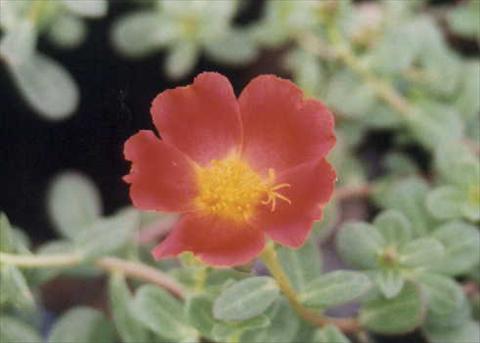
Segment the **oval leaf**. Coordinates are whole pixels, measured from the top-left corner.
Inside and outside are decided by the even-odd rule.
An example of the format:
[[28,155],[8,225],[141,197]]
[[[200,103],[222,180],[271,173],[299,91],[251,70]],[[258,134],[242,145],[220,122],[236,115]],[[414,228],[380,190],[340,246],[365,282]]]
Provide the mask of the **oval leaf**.
[[259,315],[267,309],[279,295],[279,290],[275,281],[270,277],[253,277],[235,283],[224,291],[221,294],[214,302],[213,313],[216,319],[228,321],[242,321]]
[[347,303],[366,293],[371,288],[371,283],[368,277],[362,273],[350,271],[335,271],[323,275],[308,284],[304,291],[300,293],[300,298],[303,303],[309,306],[330,307]]
[[57,231],[63,236],[72,239],[78,234],[80,229],[91,224],[100,217],[102,210],[101,200],[99,192],[92,181],[84,175],[77,172],[65,172],[54,179],[50,187],[48,194],[48,206],[49,214]]
[[413,283],[408,283],[403,288],[399,295],[393,299],[378,298],[368,301],[361,309],[359,319],[364,327],[376,333],[383,334],[399,334],[409,332],[420,326],[423,320],[425,311],[425,307],[422,300],[420,291]]
[[364,269],[372,269],[378,267],[378,255],[385,242],[383,238],[375,227],[366,223],[347,223],[342,228],[337,237],[337,249],[342,258],[349,264],[356,267]]
[[106,319],[102,313],[93,309],[85,307],[78,307],[68,311],[55,323],[48,338],[48,343],[70,343],[87,342],[110,343],[114,343],[113,330],[111,325]]
[[160,336],[173,341],[196,341],[197,337],[196,331],[185,324],[186,320],[183,307],[181,303],[166,291],[156,286],[150,285],[145,285],[138,289],[134,299],[132,309],[137,319],[142,322],[144,326],[148,328]]
[[79,91],[75,82],[72,77],[66,69],[55,61],[41,54],[35,54],[23,63],[19,65],[9,65],[12,75],[17,86],[27,102],[36,112],[47,119],[54,120],[64,119],[72,114],[77,107],[79,100]]

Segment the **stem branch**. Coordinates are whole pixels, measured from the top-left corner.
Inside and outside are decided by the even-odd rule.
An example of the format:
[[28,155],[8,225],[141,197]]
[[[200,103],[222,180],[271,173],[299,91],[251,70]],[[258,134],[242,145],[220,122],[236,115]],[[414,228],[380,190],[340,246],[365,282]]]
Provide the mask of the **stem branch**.
[[[129,277],[149,282],[164,288],[179,298],[183,298],[185,293],[183,287],[176,281],[167,274],[157,269],[141,263],[129,261],[114,257],[102,257],[93,262],[93,265],[108,272],[118,271]],[[45,268],[68,267],[77,266],[83,262],[83,256],[77,253],[69,254],[47,255],[17,255],[0,252],[0,264],[8,264],[23,268]]]
[[341,330],[346,333],[359,332],[361,328],[357,320],[353,318],[332,318],[312,311],[304,306],[299,300],[296,292],[290,282],[277,258],[277,254],[273,245],[269,243],[266,247],[262,254],[262,260],[269,270],[271,274],[277,282],[279,287],[286,297],[294,310],[305,320],[316,326],[322,327],[329,324],[337,326]]

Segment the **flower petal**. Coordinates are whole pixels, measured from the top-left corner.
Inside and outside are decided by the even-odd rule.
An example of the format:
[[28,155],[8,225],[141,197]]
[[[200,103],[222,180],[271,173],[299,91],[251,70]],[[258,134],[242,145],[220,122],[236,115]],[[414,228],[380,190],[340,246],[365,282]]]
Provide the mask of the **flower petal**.
[[196,77],[192,85],[185,87],[180,87],[162,92],[154,100],[151,108],[151,112],[155,126],[159,131],[162,138],[166,142],[173,145],[186,154],[199,164],[204,165],[214,159],[219,159],[225,156],[238,147],[241,135],[241,125],[238,104],[231,85],[227,78],[217,73],[211,72],[205,72]]
[[124,181],[131,184],[130,191],[130,196],[135,207],[145,210],[154,210],[178,212],[191,209],[191,201],[197,192],[193,164],[186,156],[174,147],[167,144],[158,139],[152,131],[143,130],[128,139],[125,144],[124,149],[125,158],[132,162],[130,174],[124,177]]
[[321,102],[314,100],[303,100],[302,91],[290,81],[271,75],[264,75],[256,78],[249,83],[240,95],[239,101],[244,134],[242,147],[245,157],[254,168],[264,171],[272,167],[278,172],[302,163],[319,159],[326,156],[335,143],[333,116]]
[[159,259],[164,257],[175,256],[182,252],[187,251],[193,252],[199,258],[210,265],[223,266],[241,265],[249,262],[259,254],[264,246],[264,235],[262,231],[245,224],[230,222],[210,216],[199,216],[195,214],[187,214],[181,218],[167,238],[163,241],[152,251],[155,258]]
[[306,163],[286,171],[279,176],[278,182],[291,184],[289,188],[284,188],[278,191],[290,200],[291,204],[278,198],[275,211],[271,211],[271,208],[264,206],[259,209],[259,213],[255,220],[255,226],[262,227],[270,238],[284,245],[291,247],[298,247],[302,245],[307,237],[312,227],[313,221],[317,220],[321,218],[323,205],[330,199],[333,193],[336,176],[334,171],[326,160],[322,159],[316,162]]

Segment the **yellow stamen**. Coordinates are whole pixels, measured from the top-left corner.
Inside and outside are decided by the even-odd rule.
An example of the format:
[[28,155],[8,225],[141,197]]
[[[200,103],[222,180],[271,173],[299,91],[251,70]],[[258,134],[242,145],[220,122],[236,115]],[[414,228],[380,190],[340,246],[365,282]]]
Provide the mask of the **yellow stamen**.
[[219,216],[220,217],[237,221],[248,221],[253,215],[255,210],[260,204],[267,205],[271,205],[271,212],[275,211],[278,198],[290,204],[290,199],[277,191],[292,186],[286,183],[275,184],[276,177],[274,169],[269,169],[267,178],[262,178],[259,174],[252,170],[250,166],[235,155],[220,161],[214,160],[206,167],[197,167],[197,178],[199,193],[195,202],[200,211]]

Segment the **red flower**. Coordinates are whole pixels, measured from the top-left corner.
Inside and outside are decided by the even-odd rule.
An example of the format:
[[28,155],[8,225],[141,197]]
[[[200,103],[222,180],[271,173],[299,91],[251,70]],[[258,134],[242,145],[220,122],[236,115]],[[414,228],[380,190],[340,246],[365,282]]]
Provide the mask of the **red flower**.
[[141,131],[130,138],[124,145],[125,158],[133,163],[130,173],[124,179],[131,184],[130,193],[133,203],[139,209],[182,213],[169,236],[152,251],[156,258],[174,256],[184,251],[191,251],[205,262],[214,265],[237,265],[247,263],[260,253],[265,244],[264,235],[288,247],[300,247],[310,232],[313,221],[321,218],[323,205],[331,198],[336,174],[324,158],[335,143],[333,116],[323,104],[314,100],[303,100],[302,91],[289,81],[270,75],[259,76],[250,82],[237,100],[228,79],[217,73],[209,72],[198,75],[192,85],[164,91],[154,99],[151,110],[154,124],[161,134],[161,140],[151,131]]

